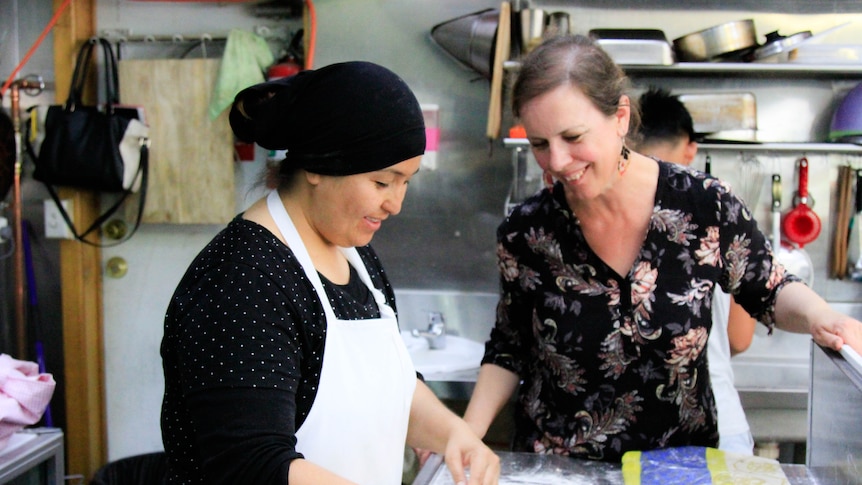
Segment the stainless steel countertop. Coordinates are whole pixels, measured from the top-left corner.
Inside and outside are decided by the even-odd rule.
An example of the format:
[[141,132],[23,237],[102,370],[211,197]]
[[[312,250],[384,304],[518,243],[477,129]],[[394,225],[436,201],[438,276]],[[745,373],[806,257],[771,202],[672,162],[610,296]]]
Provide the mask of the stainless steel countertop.
[[[501,460],[501,480],[515,475],[522,478],[526,472],[536,481],[526,482],[519,481],[516,483],[533,484],[582,484],[611,485],[624,484],[620,464],[578,459],[560,456],[523,453],[499,452]],[[818,474],[818,470],[808,468],[803,465],[781,464],[781,468],[791,485],[834,485],[847,483],[826,473]],[[455,485],[442,462],[442,456],[432,455],[414,480],[413,485]]]

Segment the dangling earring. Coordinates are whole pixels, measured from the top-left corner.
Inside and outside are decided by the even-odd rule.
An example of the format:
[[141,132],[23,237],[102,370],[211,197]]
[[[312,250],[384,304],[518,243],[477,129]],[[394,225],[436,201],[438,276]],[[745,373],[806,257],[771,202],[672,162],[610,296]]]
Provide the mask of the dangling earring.
[[546,187],[549,188],[553,187],[554,183],[554,178],[549,172],[545,171],[543,173],[543,181]]
[[618,171],[620,175],[623,175],[628,167],[630,151],[625,144],[625,140],[623,138],[623,143],[621,151],[620,158],[618,164]]

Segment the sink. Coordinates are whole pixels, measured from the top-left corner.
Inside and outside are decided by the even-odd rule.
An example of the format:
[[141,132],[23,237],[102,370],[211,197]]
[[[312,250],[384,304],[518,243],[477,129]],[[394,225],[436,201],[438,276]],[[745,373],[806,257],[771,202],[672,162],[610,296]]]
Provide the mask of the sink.
[[422,337],[414,337],[408,330],[403,330],[401,334],[416,369],[426,377],[433,374],[450,373],[478,369],[484,353],[484,344],[467,338],[451,335],[446,335],[446,347],[442,349],[430,349],[427,340]]

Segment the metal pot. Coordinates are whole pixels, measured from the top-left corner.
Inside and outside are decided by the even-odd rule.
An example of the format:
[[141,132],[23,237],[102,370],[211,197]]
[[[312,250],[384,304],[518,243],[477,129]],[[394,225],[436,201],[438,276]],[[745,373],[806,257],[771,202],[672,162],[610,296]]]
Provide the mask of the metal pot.
[[722,24],[677,38],[673,42],[677,55],[677,59],[681,61],[709,61],[732,55],[740,55],[758,46],[755,31],[753,20],[747,19]]
[[780,61],[786,61],[790,52],[794,50],[807,40],[812,37],[812,33],[808,31],[799,32],[789,36],[782,36],[777,31],[767,34],[764,44],[754,50],[753,56],[754,60],[761,61],[767,60]]

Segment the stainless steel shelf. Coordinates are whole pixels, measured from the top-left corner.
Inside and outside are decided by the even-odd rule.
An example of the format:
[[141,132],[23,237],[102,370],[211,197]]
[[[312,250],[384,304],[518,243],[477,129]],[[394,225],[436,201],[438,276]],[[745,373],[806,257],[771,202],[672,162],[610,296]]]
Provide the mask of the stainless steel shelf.
[[699,150],[734,151],[761,151],[784,152],[829,153],[862,153],[862,146],[853,144],[841,143],[807,143],[801,142],[799,143],[702,143],[698,144]]
[[[753,77],[784,77],[791,76],[798,77],[831,79],[840,78],[862,78],[862,64],[816,64],[794,63],[748,63],[726,62],[686,62],[669,65],[638,65],[630,64],[621,66],[629,75],[678,77],[683,76],[707,76],[719,74]],[[520,61],[509,60],[504,63],[504,68],[508,71],[516,71],[520,69]]]
[[[783,152],[828,153],[841,153],[862,154],[862,145],[843,143],[816,143],[796,142],[792,143],[770,142],[762,143],[699,143],[699,150],[730,151],[760,151]],[[529,147],[528,140],[521,138],[503,138],[503,145],[508,148]]]
[[862,64],[822,64],[782,63],[717,63],[681,63],[665,66],[639,65],[626,65],[622,66],[626,73],[633,75],[694,76],[720,74],[731,74],[739,76],[745,76],[762,77],[768,75],[772,77],[779,77],[791,75],[813,78],[849,78],[862,77]]

